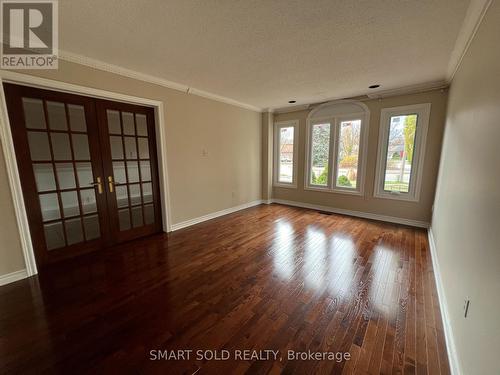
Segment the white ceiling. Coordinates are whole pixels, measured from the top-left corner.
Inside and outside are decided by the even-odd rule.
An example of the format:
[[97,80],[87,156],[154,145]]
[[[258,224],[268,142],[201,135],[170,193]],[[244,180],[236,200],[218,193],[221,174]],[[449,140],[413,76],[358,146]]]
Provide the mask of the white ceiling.
[[60,48],[65,51],[150,75],[228,98],[260,108],[274,108],[287,106],[288,99],[296,99],[298,104],[367,94],[369,84],[380,83],[383,90],[446,80],[450,75],[450,58],[456,54],[456,41],[463,24],[469,0],[362,0],[358,1],[322,0],[198,0],[89,0],[83,1],[59,0]]

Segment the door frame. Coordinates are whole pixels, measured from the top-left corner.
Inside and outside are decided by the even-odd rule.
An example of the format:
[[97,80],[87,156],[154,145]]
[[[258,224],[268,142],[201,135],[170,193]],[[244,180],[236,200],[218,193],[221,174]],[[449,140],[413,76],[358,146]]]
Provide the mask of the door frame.
[[168,181],[166,131],[164,114],[165,104],[160,101],[117,93],[110,91],[98,89],[52,80],[15,72],[0,70],[0,136],[17,224],[26,267],[27,277],[38,274],[28,222],[27,215],[15,153],[3,84],[10,83],[43,89],[68,93],[95,98],[145,106],[153,108],[155,115],[155,124],[161,206],[163,232],[171,232],[171,219],[169,185]]

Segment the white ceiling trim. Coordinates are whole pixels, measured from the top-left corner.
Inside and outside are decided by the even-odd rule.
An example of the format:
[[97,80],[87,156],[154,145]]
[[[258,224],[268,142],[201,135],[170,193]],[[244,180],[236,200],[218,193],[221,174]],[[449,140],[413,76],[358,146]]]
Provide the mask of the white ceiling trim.
[[[448,88],[449,84],[448,81],[441,80],[441,81],[430,82],[393,89],[373,91],[364,95],[353,97],[359,101],[363,101],[369,99],[380,99],[394,96],[414,94],[435,90]],[[317,102],[310,102],[293,106],[274,108],[269,108],[265,110],[266,112],[279,113],[295,112],[308,109],[313,105],[320,104]],[[331,98],[321,102],[324,103],[338,100],[349,99],[353,99],[351,98]]]
[[465,55],[486,13],[492,2],[492,0],[471,0],[458,35],[450,59],[448,67],[448,83],[452,81],[454,76],[458,70]]
[[263,109],[258,107],[247,104],[222,96],[194,88],[189,88],[189,94],[191,94],[210,99],[232,105],[240,107],[246,109],[259,112],[263,112]]
[[239,107],[253,111],[262,112],[261,108],[234,100],[229,98],[208,92],[184,85],[151,75],[143,73],[126,68],[87,57],[63,50],[59,50],[59,59],[66,61],[90,67],[96,69],[116,74],[130,78],[146,82],[183,92],[187,94],[191,94]]
[[368,93],[367,97],[371,99],[384,98],[393,96],[413,94],[425,92],[434,90],[447,88],[450,82],[442,80],[443,81],[438,81],[408,86],[403,87],[394,89],[382,90]]

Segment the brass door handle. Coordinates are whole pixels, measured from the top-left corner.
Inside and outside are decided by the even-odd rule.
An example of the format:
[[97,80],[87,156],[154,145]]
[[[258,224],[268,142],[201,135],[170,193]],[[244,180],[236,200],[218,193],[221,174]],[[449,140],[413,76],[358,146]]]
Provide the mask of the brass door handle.
[[113,178],[112,176],[108,176],[108,184],[109,192],[112,193],[114,192],[114,183]]
[[102,182],[101,177],[97,177],[95,182],[89,184],[95,187],[97,186],[98,192],[100,194],[104,193],[103,192]]

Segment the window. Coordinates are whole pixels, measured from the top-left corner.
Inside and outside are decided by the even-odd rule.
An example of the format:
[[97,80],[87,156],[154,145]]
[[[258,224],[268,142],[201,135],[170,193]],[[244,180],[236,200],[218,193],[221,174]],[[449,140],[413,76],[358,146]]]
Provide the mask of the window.
[[296,181],[298,136],[298,121],[294,120],[294,121],[281,122],[275,123],[275,138],[274,167],[274,185],[284,187],[296,187]]
[[408,193],[411,173],[411,169],[414,151],[416,124],[418,116],[415,113],[401,116],[390,116],[389,132],[385,162],[386,161],[383,191]]
[[423,165],[424,151],[430,111],[430,103],[408,106],[382,109],[381,118],[375,189],[375,197],[386,198],[413,201],[418,201],[420,189]]
[[340,101],[324,104],[311,111],[308,118],[306,177],[306,189],[351,194],[362,195],[366,152],[366,143],[369,112],[364,104],[352,101]]
[[289,183],[293,183],[293,157],[294,135],[294,127],[292,126],[280,128],[279,137],[279,167],[278,182]]
[[330,123],[325,123],[323,124],[316,124],[312,126],[312,133],[311,137],[312,141],[311,152],[311,164],[310,185],[327,186],[328,178],[328,169],[330,149]]
[[338,145],[338,152],[336,176],[336,186],[340,188],[356,189],[357,185],[358,165],[360,145],[361,120],[357,119],[355,120],[341,121],[339,126]]

